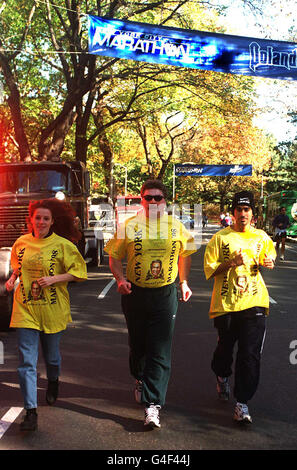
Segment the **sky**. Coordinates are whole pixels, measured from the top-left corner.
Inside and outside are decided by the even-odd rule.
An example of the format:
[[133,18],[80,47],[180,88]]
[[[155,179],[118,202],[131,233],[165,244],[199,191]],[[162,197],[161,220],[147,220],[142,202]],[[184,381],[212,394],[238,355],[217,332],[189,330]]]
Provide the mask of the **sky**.
[[[241,0],[219,0],[215,3],[220,3],[226,5],[226,1],[229,2],[229,7],[226,13],[226,17],[221,20],[223,25],[227,28],[226,34],[230,34],[292,42],[292,35],[290,35],[290,28],[297,30],[296,12],[297,10],[297,0],[260,0],[263,9],[262,13],[252,13],[248,7],[244,7],[244,2]],[[259,97],[257,104],[266,109],[254,120],[254,124],[275,136],[278,141],[294,139],[297,135],[297,127],[288,122],[288,112],[293,111],[297,112],[297,80],[291,82],[284,80],[276,80],[260,78],[256,80]],[[297,43],[297,32],[295,35]]]

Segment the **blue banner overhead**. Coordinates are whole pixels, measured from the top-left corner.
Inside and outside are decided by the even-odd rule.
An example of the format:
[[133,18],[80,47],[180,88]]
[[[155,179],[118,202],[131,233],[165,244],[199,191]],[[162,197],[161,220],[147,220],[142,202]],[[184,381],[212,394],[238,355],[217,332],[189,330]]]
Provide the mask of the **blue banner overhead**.
[[211,165],[181,164],[175,164],[175,176],[252,176],[252,165]]
[[98,17],[89,15],[89,53],[133,60],[221,72],[279,79],[297,80],[297,43],[261,39],[182,29],[121,20]]

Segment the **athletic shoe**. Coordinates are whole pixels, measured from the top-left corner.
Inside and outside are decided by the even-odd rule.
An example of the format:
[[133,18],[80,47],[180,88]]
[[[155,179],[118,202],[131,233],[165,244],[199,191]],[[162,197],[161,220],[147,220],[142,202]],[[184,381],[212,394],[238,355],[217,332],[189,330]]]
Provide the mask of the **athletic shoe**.
[[249,413],[248,407],[246,404],[237,402],[235,407],[234,414],[234,420],[238,422],[239,423],[243,423],[250,424],[252,423],[252,419]]
[[28,409],[26,410],[26,414],[23,420],[20,425],[20,430],[23,431],[35,431],[37,428],[37,416],[38,416],[35,408],[33,409]]
[[145,417],[144,426],[147,426],[152,428],[152,429],[156,427],[159,428],[161,427],[160,422],[159,411],[161,408],[161,406],[152,404],[148,406],[150,407],[145,408]]
[[228,377],[217,377],[217,388],[218,396],[221,401],[228,401],[230,396],[230,387],[228,379]]
[[136,379],[135,384],[134,393],[135,399],[137,403],[141,404],[141,400],[143,385],[142,381]]
[[48,404],[48,405],[52,406],[56,401],[58,396],[59,382],[59,380],[57,379],[53,381],[48,380],[48,386],[46,394],[46,400]]
[[280,257],[280,261],[281,259],[283,261],[284,259],[284,255],[281,255]]

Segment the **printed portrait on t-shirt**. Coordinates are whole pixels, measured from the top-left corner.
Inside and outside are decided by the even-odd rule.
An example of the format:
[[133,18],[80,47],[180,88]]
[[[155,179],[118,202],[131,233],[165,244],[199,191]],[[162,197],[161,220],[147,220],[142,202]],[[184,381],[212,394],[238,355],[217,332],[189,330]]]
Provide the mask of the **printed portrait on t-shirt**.
[[157,260],[153,260],[150,265],[150,269],[147,274],[146,279],[146,280],[151,279],[164,279],[164,271],[162,267],[162,261],[158,259]]
[[247,290],[248,284],[247,277],[244,275],[242,275],[237,277],[236,284],[242,294],[244,292]]
[[31,301],[33,301],[44,300],[44,296],[42,291],[42,287],[39,284],[37,280],[36,280],[32,282],[31,285],[30,291],[28,297],[28,302]]

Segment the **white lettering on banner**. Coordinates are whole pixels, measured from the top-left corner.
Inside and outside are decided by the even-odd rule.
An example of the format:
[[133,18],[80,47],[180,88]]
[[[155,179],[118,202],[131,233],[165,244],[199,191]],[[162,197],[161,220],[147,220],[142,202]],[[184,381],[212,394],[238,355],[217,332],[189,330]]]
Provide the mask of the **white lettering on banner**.
[[233,174],[241,172],[244,169],[238,165],[236,165],[228,171],[230,172],[228,173],[233,173]]
[[[92,39],[92,47],[117,49],[120,50],[126,50],[130,52],[139,52],[144,54],[163,55],[168,57],[182,60],[188,62],[197,62],[201,63],[201,57],[202,49],[199,43],[193,43],[189,42],[184,38],[179,40],[160,35],[146,34],[141,32],[125,31],[124,32],[111,27],[109,28],[97,26]],[[254,41],[249,44],[249,68],[255,73],[258,67],[264,66],[285,68],[289,70],[297,68],[297,48],[294,48],[291,52],[279,51],[272,46],[268,46],[262,49],[258,42]],[[210,52],[203,47],[205,58],[209,55],[215,57],[217,52],[216,48]]]
[[250,69],[255,73],[258,66],[266,66],[281,67],[285,68],[289,70],[292,68],[297,68],[297,48],[293,49],[291,53],[287,52],[282,52],[274,50],[272,46],[269,46],[265,49],[261,49],[261,46],[257,42],[253,42],[249,45],[250,57]]
[[169,57],[182,58],[187,58],[189,61],[191,49],[191,45],[186,43],[176,43],[168,38],[160,36],[139,38],[140,33],[126,32],[122,33],[118,31],[107,31],[103,28],[97,27],[92,40],[92,47],[98,46],[100,47],[113,48],[123,50],[127,49],[132,52],[139,51],[143,53],[147,53],[165,55]]
[[195,167],[194,168],[188,167],[176,167],[175,172],[178,173],[188,173],[186,174],[191,173],[201,173],[203,172],[203,168],[199,168]]

